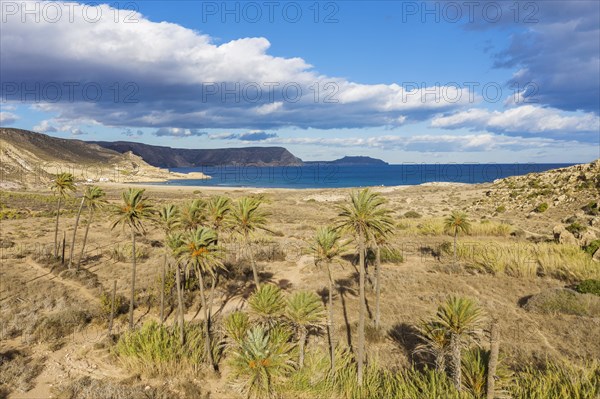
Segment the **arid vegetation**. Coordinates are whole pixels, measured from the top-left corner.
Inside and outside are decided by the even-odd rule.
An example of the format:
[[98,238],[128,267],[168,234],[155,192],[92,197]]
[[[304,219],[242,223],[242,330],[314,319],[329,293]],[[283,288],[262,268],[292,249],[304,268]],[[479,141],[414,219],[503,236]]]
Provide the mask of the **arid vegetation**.
[[[598,249],[597,207],[584,196],[557,219],[550,218],[563,205],[550,205],[543,213],[524,208],[527,217],[520,217],[513,208],[495,203],[472,205],[486,189],[473,189],[470,202],[453,189],[435,205],[409,203],[409,198],[430,195],[430,186],[397,191],[368,189],[316,194],[238,191],[211,193],[140,188],[80,187],[70,175],[57,175],[53,193],[0,193],[2,210],[16,210],[20,219],[2,221],[2,335],[0,354],[0,397],[40,389],[43,380],[54,380],[53,393],[60,398],[124,397],[181,398],[245,398],[502,398],[595,398],[600,394],[599,333],[596,326],[600,317],[600,264],[595,259]],[[530,189],[545,190],[542,177]],[[522,329],[515,338],[514,325]]]

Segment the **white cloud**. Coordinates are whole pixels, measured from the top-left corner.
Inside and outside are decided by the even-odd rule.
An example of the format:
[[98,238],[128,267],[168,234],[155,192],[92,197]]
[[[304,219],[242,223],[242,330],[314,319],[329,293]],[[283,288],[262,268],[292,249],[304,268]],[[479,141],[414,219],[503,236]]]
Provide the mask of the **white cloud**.
[[57,132],[57,128],[52,125],[51,125],[49,120],[44,120],[40,122],[40,124],[33,126],[32,130],[36,132],[42,133]]
[[16,115],[16,114],[8,112],[0,112],[0,124],[10,125],[11,124],[20,118]]
[[[321,75],[303,59],[277,57],[269,54],[270,42],[264,37],[244,38],[217,45],[211,37],[173,23],[150,21],[138,12],[133,15],[137,23],[114,23],[115,11],[107,5],[88,6],[84,14],[81,5],[75,5],[72,22],[66,16],[55,23],[36,23],[32,14],[22,23],[20,13],[5,16],[0,42],[3,54],[0,64],[6,81],[30,84],[58,83],[62,90],[59,101],[52,103],[41,98],[36,105],[41,109],[56,113],[63,119],[87,118],[101,122],[104,126],[171,128],[233,128],[270,129],[290,126],[324,128],[380,126],[398,126],[411,121],[422,120],[438,112],[452,110],[470,100],[465,90],[452,87],[436,89],[440,95],[426,95],[427,88],[410,90],[395,84],[363,85],[343,78]],[[84,90],[83,84],[99,84],[102,94],[98,101],[86,101],[86,97],[94,97],[96,89]],[[96,15],[96,10],[101,17],[96,23],[85,22],[84,15]],[[81,82],[72,95],[64,82]],[[119,83],[119,95],[115,101],[115,82]],[[67,10],[65,3],[55,3]],[[96,82],[89,82],[90,76],[94,76]],[[234,90],[234,95],[227,95],[228,90]],[[24,7],[20,1],[15,6]]]
[[530,105],[524,105],[507,109],[503,111],[493,111],[475,108],[448,115],[432,118],[431,126],[446,129],[468,128],[472,130],[485,130],[495,132],[501,132],[509,134],[521,134],[526,133],[536,135],[557,135],[569,137],[574,133],[580,133],[580,139],[590,138],[597,139],[597,134],[600,130],[600,118],[592,113],[566,113],[556,109]]
[[205,135],[208,133],[200,131],[196,129],[171,128],[160,128],[153,133],[156,136],[184,137],[199,136]]

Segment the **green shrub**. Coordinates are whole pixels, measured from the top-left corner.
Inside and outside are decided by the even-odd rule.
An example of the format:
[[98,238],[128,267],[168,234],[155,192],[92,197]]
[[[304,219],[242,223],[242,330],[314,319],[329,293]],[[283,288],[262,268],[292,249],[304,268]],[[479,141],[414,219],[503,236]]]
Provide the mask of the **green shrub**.
[[538,213],[542,213],[546,211],[548,208],[549,207],[547,203],[543,202],[536,206],[537,207],[533,210]]
[[[100,299],[100,316],[105,319],[109,320],[112,309],[112,293],[106,291],[101,294]],[[115,298],[114,313],[115,319],[118,315],[127,313],[129,301],[122,295],[116,295]]]
[[587,253],[591,256],[593,256],[596,251],[600,248],[600,240],[595,240],[590,243],[584,248],[586,253]]
[[[205,340],[201,323],[193,324],[189,323],[185,324],[185,344],[181,344],[178,326],[162,326],[154,321],[143,324],[141,329],[130,331],[121,336],[115,347],[115,352],[126,367],[133,371],[142,373],[148,376],[173,376],[188,372],[196,373],[205,359]],[[212,349],[215,361],[218,362],[221,355],[222,343],[218,337],[213,336]]]
[[504,213],[506,211],[506,207],[503,205],[501,205],[496,208],[496,212],[500,213]]
[[383,247],[380,251],[381,262],[384,263],[400,264],[400,263],[404,262],[402,251],[400,249],[389,247]]
[[600,214],[600,210],[598,206],[598,203],[593,201],[589,203],[582,208],[585,213],[589,215],[595,216]]
[[422,215],[415,211],[409,211],[404,214],[405,219],[406,218],[421,218],[422,216]]
[[577,292],[584,294],[587,293],[596,295],[600,296],[600,280],[589,279],[583,281],[578,284],[577,284],[575,288]]
[[570,225],[566,227],[566,230],[573,234],[573,235],[578,236],[585,232],[587,229],[587,227],[583,225],[578,222],[575,222],[570,224]]

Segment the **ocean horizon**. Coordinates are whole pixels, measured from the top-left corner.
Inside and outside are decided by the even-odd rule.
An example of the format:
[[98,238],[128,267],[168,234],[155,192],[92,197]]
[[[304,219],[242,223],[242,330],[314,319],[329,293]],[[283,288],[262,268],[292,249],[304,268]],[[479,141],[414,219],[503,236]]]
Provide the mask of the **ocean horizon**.
[[471,184],[492,182],[497,179],[540,172],[575,165],[574,163],[538,163],[484,164],[471,163],[461,164],[421,164],[413,163],[382,165],[340,165],[324,163],[312,163],[300,166],[238,166],[230,165],[181,168],[170,168],[171,171],[180,173],[201,172],[211,177],[206,179],[180,179],[154,184],[184,186],[211,186],[234,187],[313,189],[326,188],[345,188],[375,186],[399,186],[441,182]]

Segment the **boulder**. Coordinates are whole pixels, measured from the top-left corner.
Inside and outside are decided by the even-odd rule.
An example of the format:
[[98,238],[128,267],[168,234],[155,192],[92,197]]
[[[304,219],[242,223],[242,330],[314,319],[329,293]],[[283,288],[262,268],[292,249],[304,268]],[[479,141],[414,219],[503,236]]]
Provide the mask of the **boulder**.
[[598,248],[594,253],[592,257],[593,260],[599,262],[600,262],[600,248]]
[[579,245],[578,241],[573,234],[566,230],[564,226],[558,225],[553,228],[553,233],[555,241],[562,244]]
[[580,240],[581,246],[587,246],[593,241],[597,239],[596,235],[593,231],[589,230],[587,230],[581,235]]

